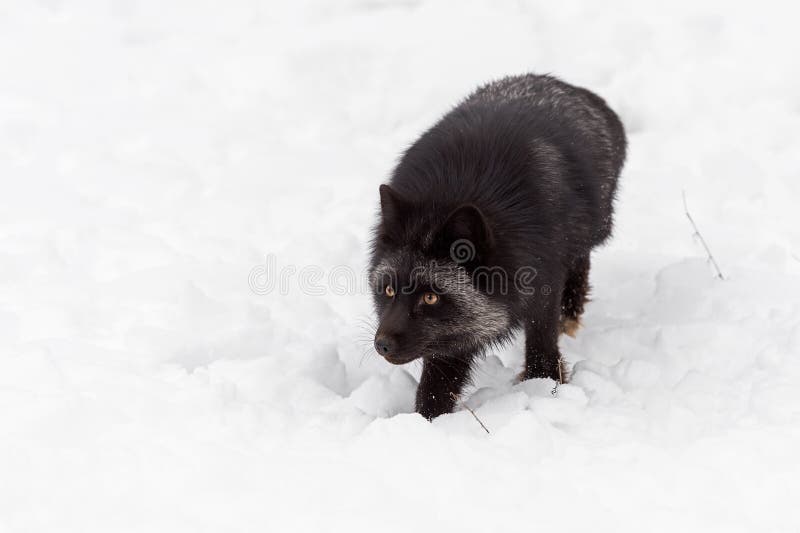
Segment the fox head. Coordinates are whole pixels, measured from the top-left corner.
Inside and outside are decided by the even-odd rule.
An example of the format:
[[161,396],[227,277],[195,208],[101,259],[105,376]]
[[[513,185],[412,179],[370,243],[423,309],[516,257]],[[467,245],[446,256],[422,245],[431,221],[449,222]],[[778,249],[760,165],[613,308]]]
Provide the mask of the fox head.
[[458,205],[440,212],[433,208],[416,205],[386,184],[380,187],[381,217],[375,236],[373,261],[370,277],[379,323],[374,341],[376,351],[390,363],[403,364],[421,357],[454,357],[473,354],[507,334],[510,320],[496,285],[481,282],[480,271],[490,266],[494,248],[494,240],[488,221],[479,208],[471,204]]

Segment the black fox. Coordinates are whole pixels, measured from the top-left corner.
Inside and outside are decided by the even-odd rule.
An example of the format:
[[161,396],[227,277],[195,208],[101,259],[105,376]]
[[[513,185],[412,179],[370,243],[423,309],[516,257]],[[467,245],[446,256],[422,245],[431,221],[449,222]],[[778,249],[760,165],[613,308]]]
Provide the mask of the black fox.
[[507,341],[516,330],[524,329],[526,337],[525,379],[541,377],[559,380],[563,377],[558,342],[559,333],[575,334],[587,298],[591,250],[610,237],[617,181],[627,153],[623,123],[598,95],[550,76],[530,74],[505,78],[479,88],[430,128],[403,154],[388,184],[380,187],[381,218],[375,229],[370,276],[379,323],[374,342],[377,352],[390,362],[399,365],[422,357],[423,369],[416,399],[416,411],[429,419],[451,411],[469,375],[472,362],[489,347]]

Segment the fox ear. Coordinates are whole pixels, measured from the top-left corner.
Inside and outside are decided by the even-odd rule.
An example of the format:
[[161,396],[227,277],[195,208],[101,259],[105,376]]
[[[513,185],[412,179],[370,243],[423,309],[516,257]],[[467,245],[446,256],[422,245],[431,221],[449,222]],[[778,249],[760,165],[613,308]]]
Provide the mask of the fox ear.
[[464,204],[450,213],[438,233],[436,240],[440,250],[447,253],[451,259],[460,264],[465,264],[479,262],[485,259],[492,250],[494,242],[491,230],[485,217],[478,207],[471,204]]
[[379,187],[382,218],[382,228],[385,235],[390,235],[398,230],[402,222],[406,217],[410,209],[410,203],[398,193],[388,185],[383,184]]

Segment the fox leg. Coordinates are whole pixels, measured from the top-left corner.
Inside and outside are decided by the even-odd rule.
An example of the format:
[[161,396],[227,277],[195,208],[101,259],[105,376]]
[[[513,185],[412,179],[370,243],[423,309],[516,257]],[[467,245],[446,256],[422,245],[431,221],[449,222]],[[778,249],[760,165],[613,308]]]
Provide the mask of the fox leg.
[[588,293],[590,289],[589,279],[590,263],[589,255],[577,258],[569,270],[561,302],[561,309],[560,328],[561,332],[573,338],[580,327],[580,318],[583,313],[585,304],[588,300]]
[[558,346],[558,338],[561,330],[560,325],[562,290],[563,283],[555,283],[551,285],[545,285],[533,296],[534,300],[530,306],[530,313],[525,323],[526,344],[525,351],[526,357],[524,378],[550,378],[558,382],[562,381],[563,375],[561,365],[561,358]]
[[416,411],[429,420],[443,414],[451,412],[463,387],[468,381],[473,360],[473,356],[445,356],[428,358],[424,360],[422,373],[416,396]]

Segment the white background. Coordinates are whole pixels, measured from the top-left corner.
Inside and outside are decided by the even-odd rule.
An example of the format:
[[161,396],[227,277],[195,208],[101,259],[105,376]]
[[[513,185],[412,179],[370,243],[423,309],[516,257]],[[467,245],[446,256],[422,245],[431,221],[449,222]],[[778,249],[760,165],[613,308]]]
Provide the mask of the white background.
[[[314,3],[4,0],[0,4],[0,531],[10,531],[576,531],[798,531],[800,460],[800,46],[794,2],[352,1]],[[551,396],[552,381],[512,382],[522,366],[521,344],[487,355],[466,400],[492,432],[488,436],[465,409],[429,424],[412,412],[418,365],[392,368],[371,351],[371,303],[366,293],[305,295],[294,277],[284,294],[257,295],[248,286],[249,273],[271,253],[279,266],[364,269],[379,184],[385,181],[397,156],[425,128],[481,82],[523,71],[548,72],[598,92],[619,112],[629,132],[630,156],[622,177],[614,240],[593,256],[593,300],[578,338],[562,340],[564,357],[575,367],[573,381]],[[728,280],[717,280],[682,210],[681,192]]]

